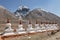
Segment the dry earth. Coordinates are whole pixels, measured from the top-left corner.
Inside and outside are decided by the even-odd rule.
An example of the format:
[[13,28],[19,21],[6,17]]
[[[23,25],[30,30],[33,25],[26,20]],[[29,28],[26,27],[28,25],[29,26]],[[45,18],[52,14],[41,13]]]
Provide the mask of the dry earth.
[[[60,40],[60,32],[58,32],[52,35],[48,35],[48,33],[46,32],[42,33],[38,33],[33,35],[26,36],[28,35],[23,36],[19,36],[11,37],[4,38],[4,40]],[[30,38],[29,39],[29,37],[30,37]]]

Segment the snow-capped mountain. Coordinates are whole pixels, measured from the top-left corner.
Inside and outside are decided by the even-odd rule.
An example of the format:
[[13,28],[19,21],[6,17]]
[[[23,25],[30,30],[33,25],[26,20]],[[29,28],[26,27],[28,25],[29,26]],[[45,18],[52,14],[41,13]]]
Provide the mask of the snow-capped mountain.
[[23,17],[29,12],[29,8],[26,6],[19,6],[19,8],[15,11],[15,15],[19,17],[19,16],[23,16]]

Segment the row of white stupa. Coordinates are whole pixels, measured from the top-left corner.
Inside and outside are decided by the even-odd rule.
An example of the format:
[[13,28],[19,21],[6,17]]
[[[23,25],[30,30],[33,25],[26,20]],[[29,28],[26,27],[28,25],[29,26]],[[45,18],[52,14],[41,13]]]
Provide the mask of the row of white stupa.
[[7,27],[4,32],[3,35],[4,36],[9,35],[13,35],[17,33],[18,34],[24,34],[29,33],[40,32],[52,30],[58,30],[58,25],[56,24],[45,24],[45,27],[44,24],[40,24],[40,27],[38,23],[35,24],[35,28],[33,28],[31,22],[29,22],[27,29],[24,29],[23,27],[23,23],[22,25],[20,20],[20,22],[17,29],[16,29],[14,33],[14,29],[11,28],[11,23],[9,22],[9,18],[7,21],[6,27]]

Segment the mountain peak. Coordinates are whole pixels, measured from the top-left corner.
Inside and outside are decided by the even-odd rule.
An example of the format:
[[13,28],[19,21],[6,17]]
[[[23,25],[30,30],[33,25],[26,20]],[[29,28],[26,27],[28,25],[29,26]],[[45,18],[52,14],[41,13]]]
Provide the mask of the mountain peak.
[[26,6],[19,6],[18,10],[19,9],[21,10],[25,8],[28,9],[30,9]]
[[18,16],[20,16],[20,15],[24,17],[29,11],[29,8],[26,6],[18,6],[20,7],[16,10],[15,14]]
[[48,12],[48,11],[42,8],[36,8],[32,10],[36,10],[42,12],[43,11]]

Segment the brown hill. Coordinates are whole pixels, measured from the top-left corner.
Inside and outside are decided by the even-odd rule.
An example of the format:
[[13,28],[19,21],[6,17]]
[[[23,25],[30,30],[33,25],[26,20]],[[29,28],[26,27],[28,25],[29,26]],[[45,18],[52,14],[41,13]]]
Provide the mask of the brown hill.
[[13,13],[9,11],[5,8],[2,6],[0,6],[0,23],[5,23],[7,19],[8,18],[13,21],[14,20],[16,20],[17,19]]
[[34,20],[39,19],[39,21],[50,21],[54,22],[54,21],[58,23],[60,23],[60,17],[59,17],[56,15],[52,13],[44,11],[45,10],[39,9],[34,9],[28,13],[25,17],[28,21],[28,19]]

